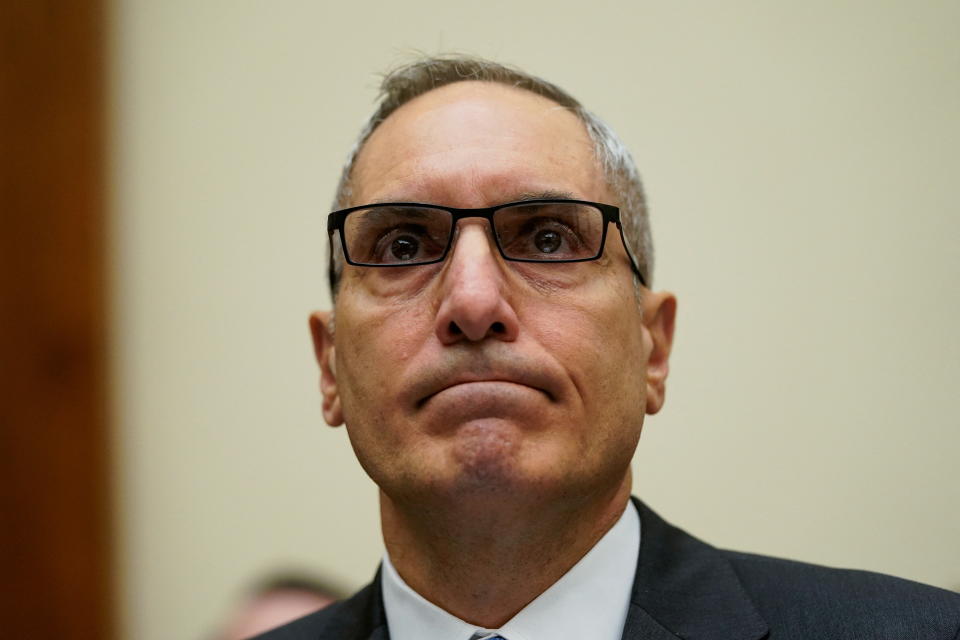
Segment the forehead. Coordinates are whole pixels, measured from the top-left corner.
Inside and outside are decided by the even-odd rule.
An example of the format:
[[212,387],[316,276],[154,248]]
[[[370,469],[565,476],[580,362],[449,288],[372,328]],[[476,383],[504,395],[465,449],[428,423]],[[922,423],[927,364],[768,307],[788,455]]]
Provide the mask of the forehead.
[[563,191],[584,199],[602,199],[603,185],[590,138],[580,118],[551,100],[517,88],[491,82],[465,81],[441,87],[418,97],[396,110],[375,130],[360,153],[352,175],[354,204],[386,199],[416,199],[457,206],[485,206],[532,192]]

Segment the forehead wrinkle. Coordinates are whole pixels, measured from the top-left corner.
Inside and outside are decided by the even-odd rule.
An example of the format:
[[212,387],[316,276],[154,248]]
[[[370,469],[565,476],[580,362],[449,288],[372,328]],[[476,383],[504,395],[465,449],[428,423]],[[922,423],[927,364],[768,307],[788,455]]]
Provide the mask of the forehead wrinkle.
[[403,175],[380,186],[362,202],[356,205],[385,202],[416,202],[446,206],[467,206],[467,202],[477,206],[493,206],[510,202],[537,199],[589,199],[583,190],[591,185],[572,184],[564,180],[553,180],[533,173],[525,175],[522,168],[511,165],[500,167],[491,167],[481,164],[479,160],[468,167],[439,167],[434,170],[420,168],[404,172]]

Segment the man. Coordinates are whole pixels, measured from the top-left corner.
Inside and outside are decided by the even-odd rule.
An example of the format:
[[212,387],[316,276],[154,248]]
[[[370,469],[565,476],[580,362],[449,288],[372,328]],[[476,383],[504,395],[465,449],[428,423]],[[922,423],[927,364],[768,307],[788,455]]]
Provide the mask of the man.
[[263,636],[272,639],[314,638],[407,640],[493,638],[512,640],[563,639],[952,638],[960,638],[960,596],[876,574],[840,571],[715,549],[670,526],[631,496],[630,463],[646,416],[662,408],[677,304],[672,294],[651,290],[653,259],[643,193],[632,159],[610,131],[561,89],[536,78],[483,60],[423,59],[386,77],[381,102],[346,166],[329,226],[332,244],[330,273],[336,311],[311,317],[325,418],[334,427],[344,422],[359,462],[379,487],[386,554],[375,581],[352,598]]

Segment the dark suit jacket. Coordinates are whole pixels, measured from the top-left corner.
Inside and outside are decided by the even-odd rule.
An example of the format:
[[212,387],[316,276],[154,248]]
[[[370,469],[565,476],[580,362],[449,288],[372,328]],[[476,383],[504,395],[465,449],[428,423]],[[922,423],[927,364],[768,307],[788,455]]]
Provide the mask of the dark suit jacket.
[[[640,515],[642,541],[623,640],[817,640],[960,640],[960,594],[870,572],[834,569],[750,554],[715,549],[667,523],[635,498]],[[261,640],[389,640],[378,575],[374,581],[353,597],[257,637]]]

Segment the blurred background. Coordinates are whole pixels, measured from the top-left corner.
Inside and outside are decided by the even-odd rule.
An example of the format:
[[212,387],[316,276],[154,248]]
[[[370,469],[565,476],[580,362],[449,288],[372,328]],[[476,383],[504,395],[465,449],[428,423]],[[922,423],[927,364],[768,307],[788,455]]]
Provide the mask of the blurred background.
[[960,423],[956,411],[960,373],[960,207],[956,204],[960,166],[960,4],[954,1],[650,2],[308,2],[92,0],[68,2],[14,0],[3,3],[0,102],[2,345],[2,538],[10,566],[1,614],[10,637],[119,638],[213,638],[252,584],[277,571],[309,572],[353,591],[371,579],[382,551],[375,488],[354,461],[344,430],[324,426],[306,320],[310,310],[327,307],[324,223],[341,163],[373,105],[379,73],[417,52],[464,51],[515,64],[562,85],[611,124],[635,154],[650,197],[658,261],[655,285],[677,293],[680,309],[668,400],[663,413],[647,421],[637,457],[635,491],[665,517],[715,545],[893,574],[951,589],[960,587]]

